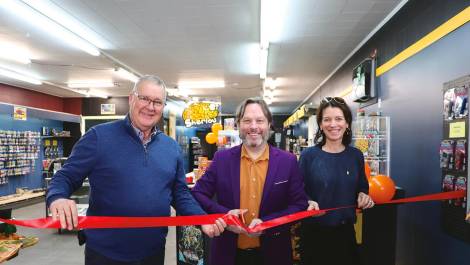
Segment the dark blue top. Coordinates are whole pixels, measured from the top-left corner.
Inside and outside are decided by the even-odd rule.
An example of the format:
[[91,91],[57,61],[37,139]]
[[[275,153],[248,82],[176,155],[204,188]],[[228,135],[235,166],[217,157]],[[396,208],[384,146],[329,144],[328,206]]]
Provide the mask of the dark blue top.
[[[86,133],[74,147],[71,154],[63,168],[55,174],[50,184],[47,194],[47,205],[59,198],[69,198],[72,192],[82,185],[84,178],[88,176],[90,184],[90,196],[87,216],[132,216],[137,217],[170,216],[170,205],[174,206],[177,212],[181,215],[205,214],[191,195],[186,183],[182,158],[178,145],[174,140],[158,131],[152,136],[150,141],[144,146],[130,123],[129,116],[124,120],[116,121],[95,126]],[[120,261],[137,261],[164,251],[167,228],[112,229],[85,229],[88,247],[107,257]]]
[[[353,147],[347,146],[341,153],[329,153],[323,150],[318,146],[313,146],[303,151],[300,158],[300,168],[304,178],[306,192],[310,199],[318,202],[320,209],[332,208],[342,206],[356,205],[358,192],[362,192],[368,194],[368,183],[365,175],[364,166],[364,157],[360,150]],[[355,208],[348,208],[329,212],[323,216],[308,219],[307,222],[312,222],[328,226],[334,226],[347,223],[355,223]]]

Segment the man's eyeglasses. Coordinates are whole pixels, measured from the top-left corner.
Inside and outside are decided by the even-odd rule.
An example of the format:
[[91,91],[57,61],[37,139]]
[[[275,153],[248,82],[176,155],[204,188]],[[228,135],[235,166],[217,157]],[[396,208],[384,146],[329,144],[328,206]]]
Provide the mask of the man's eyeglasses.
[[155,107],[161,107],[165,104],[160,100],[153,100],[146,96],[143,96],[136,93],[133,94],[137,96],[137,97],[140,102],[145,104],[148,105],[152,104]]
[[321,104],[325,104],[329,103],[333,101],[339,104],[345,104],[345,102],[343,98],[339,97],[326,97],[321,100]]

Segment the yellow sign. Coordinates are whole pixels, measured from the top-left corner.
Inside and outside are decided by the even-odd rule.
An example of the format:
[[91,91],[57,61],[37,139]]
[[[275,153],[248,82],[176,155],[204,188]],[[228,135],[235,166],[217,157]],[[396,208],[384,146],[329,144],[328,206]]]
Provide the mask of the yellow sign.
[[192,102],[183,112],[182,117],[185,123],[186,127],[190,127],[195,125],[199,126],[207,124],[212,124],[217,122],[217,118],[219,115],[219,111],[220,103],[216,102]]
[[465,128],[465,122],[454,122],[449,124],[449,138],[461,138],[465,137],[466,133]]
[[13,114],[14,120],[27,120],[27,111],[26,107],[14,106],[14,112]]

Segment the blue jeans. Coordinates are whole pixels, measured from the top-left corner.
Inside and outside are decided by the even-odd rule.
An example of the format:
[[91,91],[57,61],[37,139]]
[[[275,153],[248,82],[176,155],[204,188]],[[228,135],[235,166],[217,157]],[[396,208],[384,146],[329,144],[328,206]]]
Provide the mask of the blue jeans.
[[85,265],[164,265],[164,260],[165,252],[160,253],[151,256],[139,261],[131,262],[127,262],[117,261],[104,256],[98,253],[97,252],[86,247],[85,250]]

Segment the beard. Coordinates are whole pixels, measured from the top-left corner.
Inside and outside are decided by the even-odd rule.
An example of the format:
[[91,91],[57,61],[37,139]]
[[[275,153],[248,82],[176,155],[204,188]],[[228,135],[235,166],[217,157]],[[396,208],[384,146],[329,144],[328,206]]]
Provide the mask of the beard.
[[247,135],[248,134],[240,131],[240,138],[245,145],[252,147],[257,147],[267,143],[267,142],[269,138],[269,130],[267,130],[262,133],[261,134],[261,139],[257,138],[259,139],[254,140],[248,139]]

